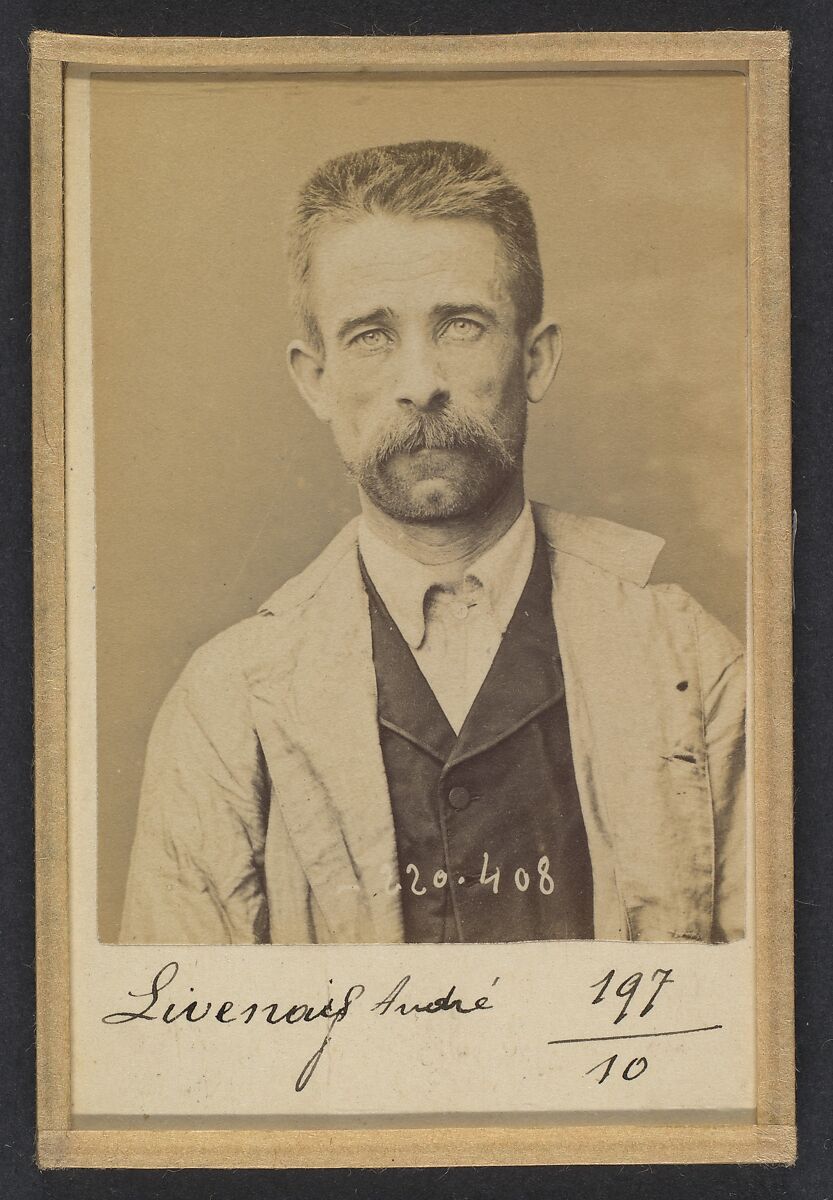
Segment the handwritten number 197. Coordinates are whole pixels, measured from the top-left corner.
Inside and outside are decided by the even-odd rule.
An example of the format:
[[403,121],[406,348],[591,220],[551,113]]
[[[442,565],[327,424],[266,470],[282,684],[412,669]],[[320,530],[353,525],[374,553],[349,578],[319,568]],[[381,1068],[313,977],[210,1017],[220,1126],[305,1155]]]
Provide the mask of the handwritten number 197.
[[[618,1024],[626,1016],[631,1003],[644,978],[643,972],[635,972],[627,977],[618,984],[613,994],[624,1002],[613,1024]],[[667,984],[673,982],[671,969],[658,969],[651,975],[651,982],[659,981],[647,1002],[638,1014],[640,1018],[646,1016],[652,1009],[662,988]],[[592,1002],[595,1006],[603,1001],[615,975],[615,970],[611,969],[604,977],[591,986],[599,989]]]

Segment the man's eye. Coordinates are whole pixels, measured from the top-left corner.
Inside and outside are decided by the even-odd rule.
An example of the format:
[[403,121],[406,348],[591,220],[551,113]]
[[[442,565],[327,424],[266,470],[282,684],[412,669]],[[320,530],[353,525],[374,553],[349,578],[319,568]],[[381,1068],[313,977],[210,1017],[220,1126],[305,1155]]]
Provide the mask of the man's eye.
[[442,337],[456,341],[476,341],[484,331],[484,326],[473,319],[461,317],[452,320],[447,323],[441,332]]
[[382,329],[369,329],[355,336],[351,341],[351,345],[369,349],[378,349],[384,346],[389,339]]

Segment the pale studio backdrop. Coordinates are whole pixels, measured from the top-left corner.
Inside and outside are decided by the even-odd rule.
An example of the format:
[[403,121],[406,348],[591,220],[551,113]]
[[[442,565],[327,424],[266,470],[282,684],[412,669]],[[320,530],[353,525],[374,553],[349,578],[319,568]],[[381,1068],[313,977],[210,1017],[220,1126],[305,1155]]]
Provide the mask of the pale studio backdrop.
[[429,138],[470,140],[492,149],[533,199],[547,284],[547,309],[564,328],[565,354],[553,389],[532,415],[527,459],[529,494],[557,506],[650,530],[668,539],[654,578],[679,582],[742,637],[745,617],[746,518],[745,275],[745,85],[742,75],[663,72],[421,78],[94,76],[91,91],[93,341],[96,479],[100,937],[112,941],[117,933],[145,747],[155,712],[192,652],[216,632],[252,612],[280,583],[303,568],[358,508],[329,437],[294,392],[285,367],[285,346],[294,331],[286,300],[283,232],[294,193],[317,163],[340,152],[383,142]]

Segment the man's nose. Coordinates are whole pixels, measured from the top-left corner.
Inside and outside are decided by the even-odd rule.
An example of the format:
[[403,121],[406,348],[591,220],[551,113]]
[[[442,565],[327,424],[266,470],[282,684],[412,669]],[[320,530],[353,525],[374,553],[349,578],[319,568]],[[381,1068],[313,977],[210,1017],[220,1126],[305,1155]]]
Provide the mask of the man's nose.
[[428,411],[445,405],[449,399],[448,387],[438,367],[436,356],[430,347],[416,342],[401,348],[396,387],[396,399],[398,404],[404,407],[412,406],[422,411]]

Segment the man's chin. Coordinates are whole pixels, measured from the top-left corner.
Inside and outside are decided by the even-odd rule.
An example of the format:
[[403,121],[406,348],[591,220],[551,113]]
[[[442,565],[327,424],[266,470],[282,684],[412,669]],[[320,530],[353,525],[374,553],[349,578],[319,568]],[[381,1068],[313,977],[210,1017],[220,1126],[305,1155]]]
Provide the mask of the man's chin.
[[411,511],[415,514],[412,519],[425,521],[450,519],[470,515],[471,494],[443,478],[429,478],[412,484],[406,490],[404,498]]
[[483,511],[485,505],[479,489],[461,486],[461,482],[440,478],[429,478],[404,484],[398,480],[396,485],[380,485],[379,480],[369,485],[365,482],[364,489],[375,505],[393,519],[409,523],[427,524],[469,518]]

